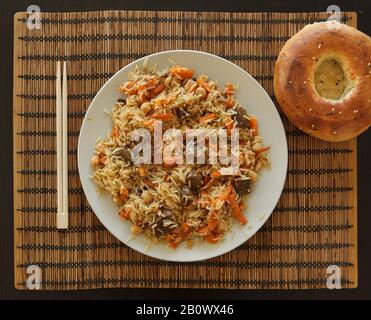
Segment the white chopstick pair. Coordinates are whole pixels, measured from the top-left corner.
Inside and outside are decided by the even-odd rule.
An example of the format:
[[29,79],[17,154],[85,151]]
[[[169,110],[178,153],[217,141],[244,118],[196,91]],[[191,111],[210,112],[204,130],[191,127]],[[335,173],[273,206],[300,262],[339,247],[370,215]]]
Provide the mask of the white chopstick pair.
[[67,73],[66,62],[63,63],[63,80],[61,80],[61,62],[57,61],[56,84],[56,116],[57,162],[57,229],[68,229],[68,123],[67,102],[68,98],[67,94]]

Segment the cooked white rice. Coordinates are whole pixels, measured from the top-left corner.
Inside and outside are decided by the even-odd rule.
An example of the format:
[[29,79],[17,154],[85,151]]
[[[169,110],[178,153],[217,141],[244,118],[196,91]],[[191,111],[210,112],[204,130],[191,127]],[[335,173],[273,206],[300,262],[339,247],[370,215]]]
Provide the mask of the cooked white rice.
[[[106,191],[113,199],[118,206],[118,214],[132,224],[133,234],[143,233],[155,241],[167,241],[174,249],[182,240],[187,240],[187,244],[191,247],[193,238],[203,238],[212,243],[218,242],[230,228],[233,222],[246,223],[242,210],[244,193],[237,192],[236,181],[242,178],[254,182],[260,169],[269,164],[265,152],[268,148],[262,147],[262,138],[258,135],[254,117],[246,113],[245,117],[250,125],[241,128],[236,118],[236,111],[240,106],[234,98],[235,87],[229,84],[223,89],[219,88],[214,81],[210,81],[205,75],[195,79],[191,70],[179,66],[159,71],[144,65],[141,69],[137,68],[130,76],[128,81],[119,88],[126,99],[119,100],[114,106],[110,114],[113,122],[112,132],[97,142],[91,163],[93,170],[92,178],[99,188]],[[239,172],[234,176],[223,176],[219,174],[222,164],[207,164],[201,165],[181,164],[171,167],[158,164],[135,165],[122,154],[122,150],[131,150],[136,143],[131,141],[131,133],[135,130],[141,128],[153,130],[153,117],[160,114],[169,118],[162,122],[163,130],[174,128],[182,130],[204,128],[217,129],[229,126],[239,130]],[[188,174],[192,171],[202,178],[203,185],[200,190],[193,191],[185,197],[183,191],[191,186]],[[227,195],[227,199],[221,199],[222,195]],[[231,203],[238,203],[238,208]],[[228,144],[228,155],[231,148]],[[210,117],[208,121],[201,120]]]

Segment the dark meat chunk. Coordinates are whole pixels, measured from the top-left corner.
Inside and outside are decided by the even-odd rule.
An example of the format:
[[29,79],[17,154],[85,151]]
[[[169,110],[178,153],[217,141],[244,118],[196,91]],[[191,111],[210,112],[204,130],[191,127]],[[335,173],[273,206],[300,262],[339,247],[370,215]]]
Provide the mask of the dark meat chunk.
[[164,207],[162,207],[160,212],[159,213],[160,215],[164,217],[168,217],[173,216],[173,213],[171,209]]
[[121,148],[114,152],[113,155],[116,156],[122,157],[123,159],[127,161],[132,162],[132,160],[131,153],[129,149],[125,147],[121,147]]
[[188,174],[186,179],[189,187],[190,187],[191,191],[195,192],[196,193],[199,191],[203,184],[202,178],[200,174],[194,169],[192,169]]
[[173,228],[177,227],[177,224],[173,213],[172,210],[164,207],[160,209],[154,222],[151,226],[156,236],[160,236],[160,235],[169,233]]
[[126,102],[126,100],[122,98],[117,99],[117,102],[120,103],[125,104]]
[[142,194],[142,189],[138,186],[136,186],[134,190],[135,190],[136,195],[141,196]]
[[236,113],[234,116],[234,121],[237,122],[237,126],[241,128],[249,128],[249,120],[246,118],[247,114],[246,109],[241,106],[237,106],[235,109]]
[[247,194],[251,192],[251,180],[247,177],[239,177],[234,179],[234,187],[236,191],[239,195],[243,195]]
[[186,118],[191,115],[182,108],[178,108],[176,111],[177,118],[179,118],[181,120]]
[[184,206],[185,204],[185,206],[191,203],[193,199],[193,195],[191,190],[189,186],[187,185],[183,185],[180,190],[181,201]]

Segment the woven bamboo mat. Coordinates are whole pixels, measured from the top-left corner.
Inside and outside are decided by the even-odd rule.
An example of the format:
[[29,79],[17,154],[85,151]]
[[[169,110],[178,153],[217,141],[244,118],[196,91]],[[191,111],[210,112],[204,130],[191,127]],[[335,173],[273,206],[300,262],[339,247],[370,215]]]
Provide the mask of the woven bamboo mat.
[[[113,237],[100,223],[90,208],[82,191],[77,171],[76,150],[79,131],[84,114],[96,92],[111,75],[131,61],[154,52],[172,49],[195,49],[213,53],[229,59],[249,72],[273,95],[273,69],[278,52],[286,40],[306,24],[325,19],[326,13],[223,13],[106,11],[83,13],[42,13],[41,29],[29,30],[26,25],[27,13],[20,13],[15,16],[14,69],[14,200],[15,287],[26,290],[26,267],[37,264],[42,270],[42,289],[55,290],[117,287],[248,288],[291,289],[326,288],[326,267],[336,264],[341,269],[342,288],[357,287],[357,225],[356,140],[336,144],[320,141],[303,134],[293,127],[283,115],[289,146],[289,170],[283,194],[275,211],[264,227],[251,239],[237,249],[218,258],[195,263],[172,263],[149,258],[128,248]],[[68,60],[69,76],[69,181],[70,228],[66,231],[57,231],[56,224],[55,91],[55,60]],[[342,22],[356,27],[356,13],[342,13]]]

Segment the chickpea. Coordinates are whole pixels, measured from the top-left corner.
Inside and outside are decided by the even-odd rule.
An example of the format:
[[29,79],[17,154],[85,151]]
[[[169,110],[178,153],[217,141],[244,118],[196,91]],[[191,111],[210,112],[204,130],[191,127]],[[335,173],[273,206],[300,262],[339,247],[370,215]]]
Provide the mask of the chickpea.
[[205,89],[201,87],[198,87],[195,92],[197,95],[201,95],[202,98],[206,97],[207,94]]
[[144,230],[140,227],[136,225],[132,225],[134,226],[131,226],[131,231],[133,235],[138,235],[142,233],[143,231]]
[[94,155],[91,160],[91,164],[92,166],[96,166],[99,165],[100,161],[98,156],[96,155]]
[[146,114],[151,110],[151,104],[148,102],[144,102],[141,106],[140,108],[143,113]]
[[252,150],[255,151],[256,151],[262,148],[262,146],[260,142],[256,142],[258,143],[254,143],[252,146]]
[[147,190],[145,190],[142,194],[142,198],[145,204],[149,204],[153,201],[153,197],[151,192]]
[[134,95],[130,96],[127,100],[127,105],[130,106],[134,107],[138,106],[138,102],[137,95]]

